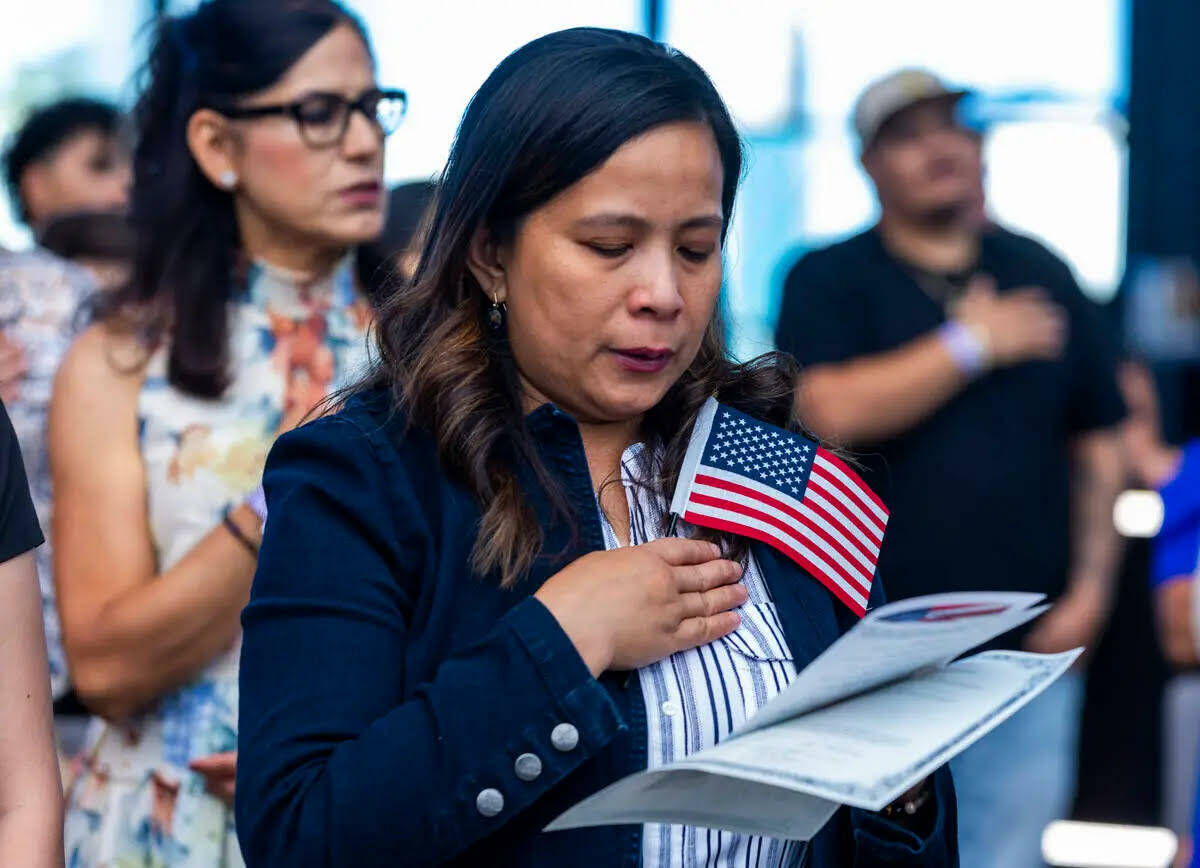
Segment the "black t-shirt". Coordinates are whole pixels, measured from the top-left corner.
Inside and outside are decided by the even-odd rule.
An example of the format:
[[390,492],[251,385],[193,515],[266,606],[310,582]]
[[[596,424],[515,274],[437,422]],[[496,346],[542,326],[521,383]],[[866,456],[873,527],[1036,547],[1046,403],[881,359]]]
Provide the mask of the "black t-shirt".
[[0,470],[3,474],[0,484],[0,564],[41,545],[44,540],[32,502],[18,442],[10,420],[4,407],[0,403]]
[[[1056,597],[1065,587],[1071,554],[1069,478],[1071,440],[1077,434],[1114,425],[1125,413],[1115,379],[1115,352],[1097,308],[1082,295],[1068,267],[1039,243],[1007,231],[993,229],[983,239],[976,271],[993,276],[1000,292],[1026,286],[1041,286],[1068,314],[1070,331],[1065,353],[1060,360],[1030,362],[986,373],[916,427],[887,441],[859,449],[867,480],[890,508],[891,517],[882,548],[879,571],[890,599],[954,590],[1038,591]],[[928,278],[888,254],[876,230],[804,256],[787,276],[776,344],[806,365],[847,360],[891,350],[939,327],[946,319],[944,305],[933,297]],[[936,278],[931,283],[948,288],[963,281],[961,275]]]

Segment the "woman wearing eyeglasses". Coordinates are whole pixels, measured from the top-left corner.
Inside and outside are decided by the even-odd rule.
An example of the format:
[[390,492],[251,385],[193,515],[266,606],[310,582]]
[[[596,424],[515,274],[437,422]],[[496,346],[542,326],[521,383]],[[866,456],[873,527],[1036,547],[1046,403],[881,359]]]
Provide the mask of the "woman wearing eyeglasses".
[[159,865],[204,867],[241,865],[232,822],[240,611],[248,596],[261,530],[262,509],[251,502],[269,446],[331,392],[361,374],[370,309],[354,282],[352,247],[377,236],[383,221],[383,140],[404,114],[404,93],[379,90],[366,33],[360,24],[332,0],[206,0],[190,15],[164,21],[155,38],[138,107],[132,214],[140,239],[132,279],[71,349],[56,382],[51,411],[51,451],[56,497],[55,568],[65,644],[78,693],[105,724],[85,755],[85,768],[69,795],[66,829],[67,863],[73,866]]

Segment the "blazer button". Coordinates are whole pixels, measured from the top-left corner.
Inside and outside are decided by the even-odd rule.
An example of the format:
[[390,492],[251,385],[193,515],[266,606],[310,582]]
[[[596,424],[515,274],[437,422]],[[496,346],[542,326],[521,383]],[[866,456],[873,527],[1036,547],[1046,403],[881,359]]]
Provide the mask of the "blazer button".
[[551,734],[551,743],[554,748],[562,752],[569,752],[577,747],[579,740],[579,734],[576,727],[567,723],[563,723],[554,727]]
[[514,770],[516,775],[520,780],[528,782],[534,780],[539,777],[542,772],[543,768],[542,762],[539,757],[531,753],[524,753],[517,757],[514,766]]
[[497,816],[503,810],[504,804],[504,798],[501,792],[493,788],[488,788],[483,790],[477,795],[476,802],[477,811],[483,816],[489,818]]

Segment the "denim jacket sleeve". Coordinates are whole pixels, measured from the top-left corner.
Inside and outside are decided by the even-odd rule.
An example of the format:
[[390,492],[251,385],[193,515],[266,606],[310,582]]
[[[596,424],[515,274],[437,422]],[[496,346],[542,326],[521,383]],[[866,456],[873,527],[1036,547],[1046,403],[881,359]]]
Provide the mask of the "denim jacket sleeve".
[[933,811],[930,818],[931,826],[918,833],[887,819],[880,814],[856,809],[849,809],[849,822],[853,831],[854,867],[859,868],[873,868],[877,866],[894,866],[898,868],[956,868],[959,864],[957,848],[957,829],[954,790],[948,765],[944,766],[931,775],[929,784],[932,788]]
[[[609,695],[593,677],[552,615],[533,597],[518,603],[472,646],[443,661],[427,684],[406,684],[404,662],[415,638],[411,597],[420,584],[422,505],[394,451],[388,457],[352,419],[335,415],[283,436],[271,453],[264,478],[270,513],[250,601],[244,615],[236,818],[241,846],[249,866],[383,866],[445,862],[496,830],[606,745],[624,726]],[[516,780],[513,758],[526,751],[543,758],[544,772],[533,782]],[[579,734],[574,750],[554,749],[550,733],[566,722]],[[476,798],[488,787],[503,792],[503,807],[492,817],[496,799],[481,812]]]

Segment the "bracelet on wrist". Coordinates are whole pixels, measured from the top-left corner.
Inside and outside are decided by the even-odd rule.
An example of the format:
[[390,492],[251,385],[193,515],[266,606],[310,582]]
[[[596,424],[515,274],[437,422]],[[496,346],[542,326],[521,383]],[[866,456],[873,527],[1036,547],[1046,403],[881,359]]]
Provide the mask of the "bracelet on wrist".
[[222,525],[253,557],[257,558],[259,551],[259,547],[254,541],[250,539],[231,517],[232,509],[227,509],[224,514],[222,520]]
[[932,788],[926,783],[915,794],[903,796],[896,801],[884,807],[881,812],[884,817],[901,821],[915,817],[932,797],[933,793]]

